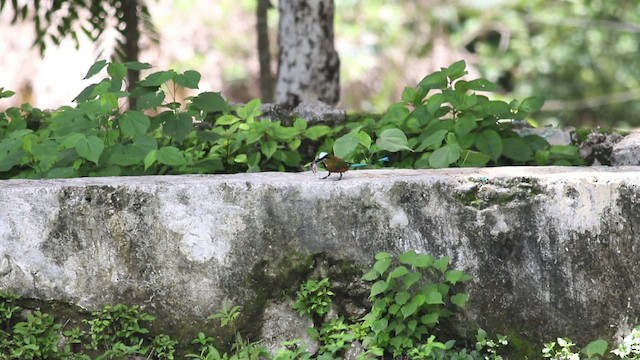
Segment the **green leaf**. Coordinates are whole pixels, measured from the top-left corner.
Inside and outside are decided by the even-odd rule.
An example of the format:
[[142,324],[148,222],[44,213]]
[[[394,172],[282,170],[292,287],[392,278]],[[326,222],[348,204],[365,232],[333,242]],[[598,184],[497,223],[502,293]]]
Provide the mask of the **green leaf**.
[[439,129],[434,132],[428,136],[423,140],[421,144],[416,150],[416,151],[420,152],[428,148],[434,149],[440,148],[445,137],[449,131],[445,129]]
[[411,297],[411,295],[410,293],[406,291],[402,291],[402,292],[397,293],[394,298],[395,302],[400,305],[404,305]]
[[498,90],[498,85],[486,79],[481,78],[479,79],[472,80],[468,82],[467,82],[465,86],[467,90],[486,91],[494,91]]
[[470,132],[477,127],[476,121],[473,117],[469,116],[463,116],[455,121],[454,127],[454,131],[457,136],[461,137],[465,135]]
[[372,330],[376,333],[378,333],[385,330],[388,326],[388,320],[386,319],[380,319],[376,321],[375,321],[372,326]]
[[388,284],[387,282],[383,280],[379,280],[372,285],[369,297],[371,299],[380,294],[385,292],[388,288]]
[[365,148],[369,150],[371,146],[372,142],[372,141],[371,137],[367,133],[363,131],[359,131],[358,134],[358,140],[359,144],[363,145]]
[[376,261],[376,262],[373,267],[373,269],[377,271],[380,274],[384,274],[388,269],[391,264],[392,260],[392,258],[388,257],[390,258],[384,258]]
[[145,134],[149,128],[150,124],[150,119],[145,115],[139,111],[130,110],[130,111],[125,112],[119,121],[119,126],[125,136],[133,137]]
[[444,74],[449,77],[451,81],[452,81],[459,78],[463,76],[468,73],[465,71],[466,65],[465,60],[461,60],[454,63],[447,68],[443,68],[441,69]]
[[188,70],[181,74],[177,75],[175,80],[178,85],[184,88],[193,89],[198,89],[198,85],[202,75],[198,72],[193,70]]
[[490,156],[482,153],[470,150],[463,151],[459,160],[459,166],[464,167],[484,167],[491,160]]
[[461,308],[465,308],[467,300],[468,300],[468,295],[463,293],[459,293],[454,295],[450,298],[451,303]]
[[403,315],[404,319],[405,319],[410,316],[411,316],[416,313],[418,307],[417,306],[417,305],[412,302],[406,304],[401,307],[401,312]]
[[404,89],[401,97],[402,101],[409,103],[413,103],[415,99],[417,92],[417,90],[411,87],[405,87]]
[[225,126],[232,125],[241,120],[236,115],[226,114],[219,117],[215,120],[215,124],[219,126]]
[[403,277],[403,283],[406,289],[408,289],[413,285],[421,278],[421,274],[418,272],[412,272]]
[[392,152],[397,152],[403,150],[413,151],[408,145],[408,141],[406,136],[402,130],[394,128],[390,129],[387,129],[382,132],[376,141],[376,144],[380,150]]
[[533,96],[525,99],[521,102],[518,108],[518,112],[524,112],[529,114],[540,110],[544,104],[545,100],[544,96]]
[[304,132],[304,136],[309,139],[313,141],[315,141],[324,136],[331,133],[332,129],[328,126],[324,125],[317,125],[310,127]]
[[426,108],[429,113],[433,115],[439,110],[441,106],[444,101],[444,97],[442,93],[437,93],[432,96],[428,99],[426,104]]
[[301,118],[296,118],[296,119],[294,122],[293,127],[300,132],[304,131],[306,130],[308,125],[307,121]]
[[503,154],[505,157],[515,161],[524,162],[528,161],[532,159],[533,153],[531,149],[523,139],[513,137],[515,138],[507,138],[503,139]]
[[398,266],[391,271],[389,275],[389,278],[398,278],[408,274],[409,273],[408,269],[404,266]]
[[76,152],[81,156],[86,159],[93,162],[97,165],[100,157],[104,149],[104,142],[99,138],[93,135],[89,135],[91,136],[80,138],[77,142],[75,148]]
[[243,164],[248,162],[248,158],[247,154],[239,154],[235,156],[234,159],[233,159],[235,163],[239,163]]
[[431,291],[427,293],[426,294],[426,303],[431,305],[440,304],[444,304],[443,298],[441,293],[437,291]]
[[605,353],[608,347],[608,342],[602,339],[598,339],[589,343],[582,351],[584,353],[590,358],[594,357],[596,355],[600,356],[604,356]]
[[160,71],[153,73],[149,75],[138,83],[140,86],[149,87],[155,87],[160,86],[168,81],[173,79],[177,75],[175,71],[171,70],[165,71]]
[[436,71],[428,75],[419,82],[418,86],[424,90],[438,89],[442,89],[446,88],[448,84],[447,77],[444,73],[440,71]]
[[161,164],[172,166],[185,165],[186,161],[182,152],[178,148],[171,146],[167,146],[159,149],[157,151],[156,157],[158,162],[163,163]]
[[448,256],[444,256],[434,261],[436,262],[433,263],[433,267],[443,273],[447,270],[450,261],[450,257]]
[[429,158],[429,163],[431,167],[436,168],[446,168],[451,164],[456,162],[460,157],[460,147],[456,144],[448,144],[434,151]]
[[137,97],[136,106],[136,110],[145,110],[157,108],[161,105],[165,98],[165,93],[161,91],[155,92],[154,90],[153,92],[149,92],[141,95]]
[[501,137],[496,131],[492,130],[485,130],[482,134],[478,134],[474,139],[474,143],[478,150],[483,153],[491,157],[491,158],[495,163],[502,154],[503,152],[503,142]]
[[147,154],[144,159],[145,170],[146,170],[154,164],[157,159],[157,153],[158,151],[154,149]]
[[199,109],[209,113],[221,112],[225,112],[229,111],[227,102],[223,98],[219,92],[203,92],[197,96],[192,99],[193,106]]
[[193,121],[189,113],[185,112],[180,112],[177,116],[173,114],[167,117],[165,124],[163,126],[163,133],[174,141],[181,143],[184,141],[193,128]]
[[107,64],[107,60],[99,60],[90,67],[87,73],[84,78],[84,79],[88,79],[93,76],[100,72]]
[[449,270],[445,272],[445,279],[453,285],[454,285],[459,282],[463,282],[468,281],[472,279],[471,276],[470,276],[459,270]]
[[277,150],[278,144],[277,146],[277,142],[273,140],[269,140],[269,141],[261,143],[261,149],[262,153],[266,156],[267,159],[270,159]]
[[422,324],[429,326],[433,326],[437,324],[439,320],[439,314],[435,312],[432,312],[422,316],[420,320]]
[[359,144],[358,134],[359,128],[357,128],[356,131],[352,131],[344,135],[339,138],[334,142],[333,149],[334,155],[340,158],[345,158],[355,151],[355,150]]
[[124,79],[127,75],[127,69],[123,64],[117,63],[110,63],[107,68],[107,71],[109,75],[113,78]]
[[362,280],[367,281],[371,281],[376,280],[378,279],[380,275],[377,271],[372,269],[361,277]]

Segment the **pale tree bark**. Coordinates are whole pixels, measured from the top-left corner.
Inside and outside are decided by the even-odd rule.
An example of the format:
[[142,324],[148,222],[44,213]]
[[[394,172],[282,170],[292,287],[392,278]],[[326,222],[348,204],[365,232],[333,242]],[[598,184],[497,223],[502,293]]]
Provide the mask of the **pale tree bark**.
[[319,100],[334,106],[338,102],[340,93],[339,82],[339,58],[334,46],[334,32],[333,28],[334,10],[334,0],[279,0],[278,5],[280,15],[279,32],[279,55],[278,76],[276,86],[276,103],[294,106],[303,101],[315,101]]

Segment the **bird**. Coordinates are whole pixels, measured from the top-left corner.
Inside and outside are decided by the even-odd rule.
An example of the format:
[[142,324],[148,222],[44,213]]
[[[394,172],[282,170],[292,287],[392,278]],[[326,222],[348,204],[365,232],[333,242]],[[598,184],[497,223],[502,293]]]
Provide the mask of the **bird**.
[[[339,181],[342,177],[343,173],[347,171],[352,168],[357,168],[367,166],[369,165],[360,163],[356,164],[352,164],[334,155],[325,152],[321,152],[318,156],[318,158],[313,160],[312,165],[312,170],[314,173],[317,172],[317,164],[318,162],[322,163],[328,172],[328,175],[320,179],[325,179],[329,177],[333,173],[339,173],[340,175],[338,179]],[[378,160],[381,162],[388,162],[389,158],[386,156]]]
[[313,162],[312,168],[315,172],[317,168],[316,163],[321,162],[329,173],[321,179],[327,179],[331,174],[336,172],[340,174],[338,181],[342,178],[343,173],[350,169],[350,164],[344,160],[331,154],[325,152],[321,152],[318,156]]

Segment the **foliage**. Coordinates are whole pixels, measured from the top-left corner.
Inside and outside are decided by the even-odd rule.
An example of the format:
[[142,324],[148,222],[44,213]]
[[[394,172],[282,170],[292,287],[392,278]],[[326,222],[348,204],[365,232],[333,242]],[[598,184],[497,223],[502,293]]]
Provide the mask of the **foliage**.
[[369,331],[363,342],[365,346],[373,345],[397,356],[427,340],[432,329],[443,319],[452,315],[451,306],[464,307],[468,296],[463,293],[453,293],[452,289],[456,284],[468,281],[472,278],[460,270],[448,270],[450,258],[446,256],[438,259],[426,254],[418,254],[413,250],[400,255],[397,261],[401,264],[392,268],[393,256],[388,253],[380,253],[376,255],[376,262],[371,270],[361,278],[372,283],[369,298],[373,305],[371,310],[364,318],[364,325]]
[[134,7],[128,6],[125,0],[103,0],[87,2],[83,1],[65,2],[61,1],[45,2],[38,1],[21,3],[14,1],[0,0],[0,12],[10,2],[13,13],[12,24],[21,21],[32,20],[36,36],[34,44],[43,56],[48,44],[52,43],[57,46],[66,38],[72,39],[77,47],[81,44],[79,35],[83,34],[93,42],[97,42],[103,35],[107,29],[113,29],[119,33],[118,46],[115,50],[120,59],[124,59],[124,40],[132,29],[127,29],[124,12],[133,10],[134,14],[126,14],[129,16],[140,17],[144,32],[153,42],[159,42],[159,35],[151,20],[149,9],[144,0],[137,0]]
[[[230,107],[218,92],[205,92],[190,98],[185,105],[167,97],[175,94],[177,87],[197,89],[201,74],[190,70],[180,73],[171,70],[154,72],[141,81],[131,93],[122,90],[123,80],[127,69],[149,69],[151,65],[134,62],[121,64],[102,61],[93,64],[86,77],[91,78],[106,68],[108,77],[85,88],[76,98],[77,105],[73,107],[65,106],[50,113],[25,105],[21,108],[9,108],[0,118],[0,177],[39,178],[120,175],[208,173],[272,170],[298,170],[302,161],[298,149],[304,139],[317,138],[326,134],[321,126],[308,126],[304,119],[296,119],[292,126],[284,126],[278,121],[264,121],[256,119],[260,114],[260,103],[257,99],[242,106]],[[120,113],[120,102],[129,95],[136,99],[136,108]]]
[[[519,136],[514,127],[514,123],[525,121],[530,114],[539,110],[545,101],[542,97],[529,97],[521,101],[514,100],[509,103],[499,100],[490,100],[487,96],[479,94],[497,90],[497,85],[485,79],[461,80],[466,73],[464,60],[426,76],[415,88],[406,87],[401,101],[392,105],[379,121],[367,119],[355,131],[380,133],[375,145],[363,146],[368,151],[375,152],[383,149],[389,151],[411,150],[415,152],[402,152],[394,164],[399,167],[438,168],[454,166],[480,167],[490,165],[576,165],[581,163],[576,146],[552,146],[538,135]],[[357,144],[348,150],[357,151]],[[348,135],[355,139],[357,135]]]
[[320,280],[316,280],[310,279],[300,286],[296,296],[296,300],[294,304],[294,308],[302,317],[305,313],[312,316],[316,315],[322,317],[327,314],[331,307],[332,299],[334,293],[331,291],[328,277]]
[[640,359],[640,325],[632,330],[630,334],[625,337],[620,345],[615,349],[611,351],[613,353],[619,357],[619,358],[636,360]]

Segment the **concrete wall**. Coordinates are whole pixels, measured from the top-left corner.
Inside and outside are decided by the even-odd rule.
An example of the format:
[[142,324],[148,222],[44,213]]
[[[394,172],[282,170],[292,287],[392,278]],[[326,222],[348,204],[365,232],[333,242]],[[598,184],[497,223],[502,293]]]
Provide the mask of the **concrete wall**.
[[[32,181],[18,180],[0,181],[0,289],[13,291],[29,297],[59,300],[92,309],[106,303],[139,304],[159,318],[159,328],[190,336],[227,297],[242,305],[254,336],[258,336],[267,305],[293,293],[302,279],[319,266],[338,278],[346,273],[355,281],[359,272],[372,264],[374,254],[382,250],[399,253],[409,249],[452,257],[453,265],[475,277],[466,287],[470,300],[459,327],[480,325],[491,332],[516,334],[526,340],[547,341],[561,335],[584,342],[626,330],[640,323],[640,167],[604,168],[516,167],[504,168],[429,170],[377,170],[348,172],[341,181],[321,180],[310,173],[272,173],[202,176],[122,177]],[[343,295],[356,297],[356,288],[343,279],[335,283]]]

